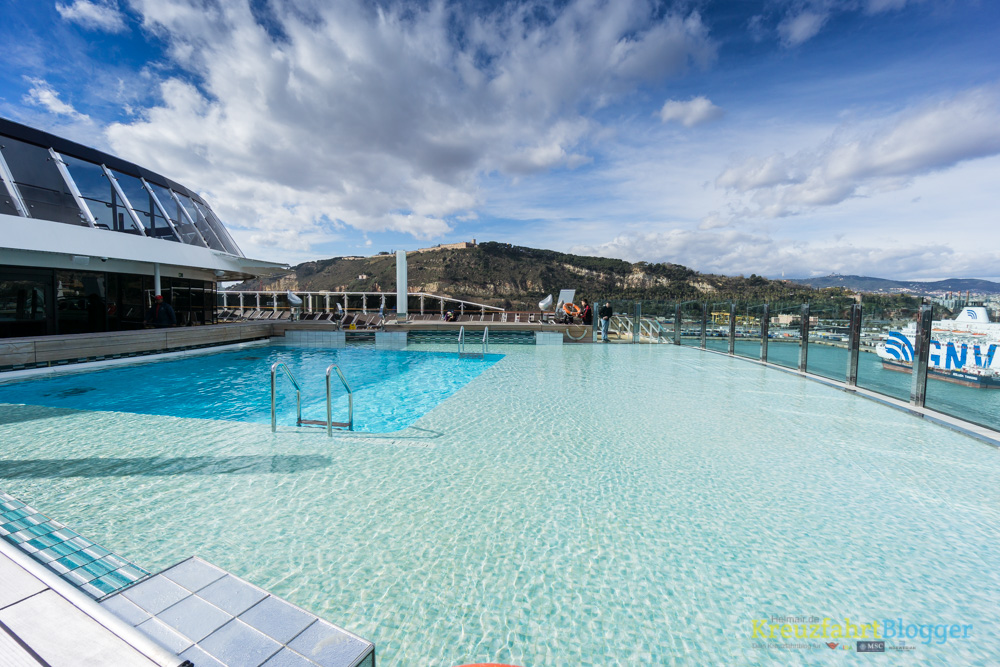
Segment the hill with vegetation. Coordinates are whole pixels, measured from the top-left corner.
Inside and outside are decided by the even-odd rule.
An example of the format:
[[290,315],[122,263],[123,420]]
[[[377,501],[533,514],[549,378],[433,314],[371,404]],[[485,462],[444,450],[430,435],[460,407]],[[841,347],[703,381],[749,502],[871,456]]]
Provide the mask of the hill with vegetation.
[[[548,294],[556,295],[560,289],[576,289],[577,299],[656,302],[703,301],[719,302],[733,300],[750,303],[853,301],[851,292],[841,287],[819,289],[785,280],[770,280],[761,276],[737,277],[700,273],[679,264],[636,262],[600,257],[584,256],[494,242],[485,242],[463,249],[434,249],[407,253],[409,292],[423,292],[494,305],[515,310],[531,310]],[[244,283],[232,289],[262,290],[388,292],[395,291],[396,255],[384,253],[369,257],[341,257],[303,263],[284,275]],[[919,302],[900,295],[881,297],[887,304],[900,300],[900,306],[910,307]]]
[[977,294],[1000,294],[1000,283],[977,279],[949,279],[937,281],[901,281],[863,276],[834,274],[825,277],[794,279],[793,282],[818,288],[840,287],[857,292],[874,293],[899,293],[904,292],[919,295],[935,295],[947,292],[964,293],[968,291]]

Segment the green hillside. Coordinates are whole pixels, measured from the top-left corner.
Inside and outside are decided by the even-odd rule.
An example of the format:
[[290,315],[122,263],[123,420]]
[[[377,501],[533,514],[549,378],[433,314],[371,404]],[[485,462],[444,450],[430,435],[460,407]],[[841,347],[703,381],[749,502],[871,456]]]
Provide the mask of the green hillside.
[[[738,277],[703,274],[678,264],[636,262],[570,254],[493,242],[486,242],[466,249],[446,249],[408,253],[407,260],[409,288],[411,292],[425,292],[515,309],[533,309],[539,300],[562,289],[576,289],[578,299],[665,301],[705,300],[718,301],[736,300],[755,303],[838,301],[847,299],[851,294],[841,287],[820,290],[787,281],[770,280],[760,276]],[[311,291],[395,291],[395,255],[383,254],[364,258],[334,258],[300,264],[286,275],[245,283],[233,289],[265,289]]]

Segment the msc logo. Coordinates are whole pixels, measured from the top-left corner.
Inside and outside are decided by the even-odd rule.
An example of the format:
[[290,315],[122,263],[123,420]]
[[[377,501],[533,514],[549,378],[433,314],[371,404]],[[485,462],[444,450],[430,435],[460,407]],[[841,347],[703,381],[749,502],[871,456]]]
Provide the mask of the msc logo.
[[857,653],[866,652],[885,652],[885,641],[868,641],[862,640],[857,642]]

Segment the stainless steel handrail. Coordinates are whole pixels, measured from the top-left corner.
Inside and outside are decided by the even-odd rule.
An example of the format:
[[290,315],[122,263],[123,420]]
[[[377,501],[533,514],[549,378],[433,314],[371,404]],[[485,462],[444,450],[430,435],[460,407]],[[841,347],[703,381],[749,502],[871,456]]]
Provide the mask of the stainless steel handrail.
[[489,328],[485,326],[482,344],[483,346],[483,356],[485,357],[488,352],[489,338]]
[[353,392],[343,373],[336,364],[331,364],[326,370],[326,389],[327,429],[328,437],[332,437],[332,430],[333,426],[332,415],[332,404],[330,382],[331,374],[331,370],[336,370],[340,380],[348,393],[349,408],[348,423],[348,430],[353,432]]
[[301,425],[301,387],[284,362],[275,362],[271,367],[271,428],[272,432],[276,432],[276,377],[278,368],[282,368],[293,385],[296,390],[297,414],[297,425]]
[[464,325],[460,327],[458,339],[458,353],[461,358],[464,350]]

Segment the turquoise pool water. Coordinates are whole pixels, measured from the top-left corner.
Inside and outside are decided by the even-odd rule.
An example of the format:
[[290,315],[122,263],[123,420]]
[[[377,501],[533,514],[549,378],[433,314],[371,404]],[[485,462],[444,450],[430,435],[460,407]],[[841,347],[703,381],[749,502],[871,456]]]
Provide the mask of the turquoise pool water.
[[[369,347],[324,350],[284,347],[252,347],[244,349],[160,362],[115,367],[95,372],[59,375],[43,379],[0,384],[0,403],[20,403],[70,409],[131,412],[144,414],[263,423],[270,424],[270,368],[276,361],[285,363],[302,388],[302,419],[326,420],[325,369],[331,364],[338,364],[354,392],[355,430],[385,433],[405,428],[497,361],[501,355],[460,359],[454,353],[375,350]],[[296,417],[295,389],[280,368],[276,380],[276,412],[279,424],[294,425]],[[331,379],[333,421],[347,422],[348,395],[334,372]]]
[[489,661],[525,665],[709,665],[842,664],[846,661],[899,662],[898,653],[848,657],[814,639],[811,648],[785,650],[753,636],[755,620],[799,616],[866,622],[903,618],[906,625],[971,624],[972,636],[939,643],[907,638],[907,663],[995,665],[1000,659],[996,610],[1000,592],[1000,460],[996,449],[919,419],[806,379],[700,350],[670,346],[590,345],[504,348],[505,356],[404,430],[383,434],[335,434],[284,427],[273,435],[265,424],[40,407],[0,406],[0,487],[151,570],[196,553],[376,643],[380,665],[446,666]]

